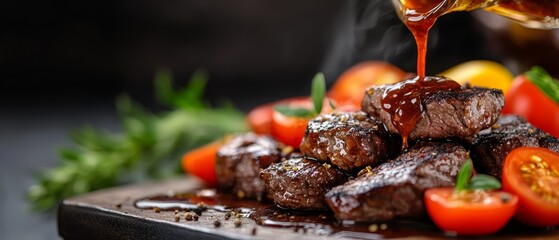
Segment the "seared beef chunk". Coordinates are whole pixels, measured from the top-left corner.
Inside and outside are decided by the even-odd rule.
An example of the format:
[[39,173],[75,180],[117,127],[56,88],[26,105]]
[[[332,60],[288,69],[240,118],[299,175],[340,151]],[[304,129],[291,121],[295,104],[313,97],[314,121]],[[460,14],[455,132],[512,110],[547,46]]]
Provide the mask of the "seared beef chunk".
[[459,169],[469,156],[467,150],[455,143],[447,142],[443,143],[430,142],[415,145],[397,158],[373,168],[362,171],[358,177],[334,188],[326,194],[326,201],[339,220],[351,220],[359,222],[372,222],[392,220],[397,217],[406,218],[419,218],[424,212],[423,193],[427,188],[453,186]]
[[528,123],[522,117],[511,115],[507,116],[501,116],[497,122],[493,127],[482,131],[473,139],[471,150],[472,159],[476,168],[479,172],[488,174],[500,179],[504,162],[507,155],[515,148],[524,146],[535,147],[541,147],[546,148],[559,153],[559,140],[543,131],[540,130]]
[[218,182],[218,187],[222,190],[231,191],[241,198],[247,197],[260,199],[265,196],[265,187],[264,183],[259,177],[261,170],[267,167],[271,164],[280,161],[282,156],[281,150],[276,141],[270,137],[251,133],[235,136],[231,140],[218,150],[215,169]]
[[[415,127],[411,132],[409,136],[410,139],[445,138],[449,138],[453,137],[465,139],[469,139],[480,131],[494,124],[498,117],[504,104],[504,96],[502,91],[496,89],[474,88],[461,88],[454,91],[440,91],[429,96],[423,100],[423,111]],[[381,107],[381,100],[385,90],[391,85],[381,85],[372,87],[367,90],[362,103],[362,109],[370,115],[381,120],[391,132],[397,133],[397,130],[392,123],[390,114]]]
[[353,112],[349,113],[334,113],[319,116],[308,123],[305,135],[300,147],[301,152],[310,157],[329,162],[343,170],[352,170],[369,165],[377,164],[396,155],[399,151],[401,146],[401,138],[394,134],[389,133],[381,122],[368,116],[363,112]]
[[265,183],[269,193],[274,201],[274,203],[280,207],[285,208],[303,210],[315,210],[328,209],[324,197],[325,193],[335,186],[337,186],[347,181],[347,176],[332,166],[326,163],[320,163],[316,161],[304,158],[294,158],[289,160],[273,164],[261,172],[261,177]]

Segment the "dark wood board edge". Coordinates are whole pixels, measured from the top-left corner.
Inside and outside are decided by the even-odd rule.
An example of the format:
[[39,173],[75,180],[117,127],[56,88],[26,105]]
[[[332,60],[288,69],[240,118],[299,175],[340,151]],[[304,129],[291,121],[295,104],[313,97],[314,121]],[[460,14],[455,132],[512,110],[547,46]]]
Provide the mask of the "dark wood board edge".
[[233,239],[227,237],[215,234],[198,231],[166,223],[163,221],[157,221],[144,219],[112,211],[106,209],[75,205],[62,203],[58,211],[58,227],[59,235],[64,239],[83,239],[87,240],[92,239],[197,239],[220,240],[226,240]]

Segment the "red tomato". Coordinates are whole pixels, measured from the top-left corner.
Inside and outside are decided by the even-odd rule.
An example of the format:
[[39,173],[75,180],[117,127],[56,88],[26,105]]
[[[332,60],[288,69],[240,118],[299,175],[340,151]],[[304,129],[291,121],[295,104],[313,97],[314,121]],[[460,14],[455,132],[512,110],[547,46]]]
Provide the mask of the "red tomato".
[[[305,132],[307,123],[310,119],[305,119],[294,117],[287,117],[278,112],[274,111],[274,106],[279,105],[288,105],[294,107],[298,107],[312,109],[313,106],[310,97],[293,97],[258,106],[250,111],[247,116],[247,120],[253,132],[260,134],[269,134],[284,143],[291,146],[297,147],[299,146]],[[323,109],[322,113],[332,112],[329,101],[332,101],[335,106],[335,111],[343,111],[347,112],[360,110],[360,108],[352,104],[341,105],[336,103],[334,100],[325,100],[323,104]]]
[[385,62],[375,61],[369,61],[360,63],[345,71],[336,81],[327,95],[339,103],[349,103],[360,107],[366,89],[373,85],[379,85],[393,83],[397,82],[403,79],[406,73],[397,67]]
[[[285,144],[298,148],[301,142],[305,132],[308,121],[312,118],[306,118],[286,116],[274,110],[272,116],[272,134],[276,139]],[[309,97],[302,98],[292,99],[288,101],[283,101],[277,104],[284,104],[290,107],[296,107],[301,108],[312,109],[313,106],[311,98]],[[328,106],[324,105],[323,110]]]
[[[283,143],[294,147],[298,148],[304,136],[304,135],[308,121],[312,119],[312,117],[307,118],[286,116],[274,110],[272,116],[272,136]],[[313,105],[312,100],[308,97],[304,98],[299,98],[291,99],[288,101],[283,101],[278,104],[284,104],[293,107],[312,109]],[[323,107],[321,113],[329,113],[333,111],[327,98],[323,103]],[[340,107],[341,111],[348,111],[356,108],[354,106],[336,106],[336,109]]]
[[553,101],[541,92],[540,89],[527,79],[524,75],[516,77],[505,99],[505,105],[503,109],[503,114],[514,114],[523,116],[528,121],[536,127],[549,133],[556,137],[559,137],[559,105]]
[[520,147],[510,152],[506,159],[504,164],[502,177],[504,190],[512,193],[518,195],[520,199],[519,210],[515,218],[524,223],[529,225],[540,226],[554,226],[559,225],[559,154],[550,150],[544,148],[526,147]]
[[182,158],[182,167],[185,172],[193,175],[198,177],[206,182],[208,186],[215,186],[217,182],[215,171],[215,164],[217,152],[222,144],[220,141],[216,141],[187,152]]
[[515,213],[518,205],[518,197],[506,192],[498,191],[464,191],[456,194],[454,188],[432,188],[425,191],[425,205],[430,216],[437,226],[445,231],[465,235],[479,235],[495,233],[503,227]]
[[253,132],[260,134],[271,134],[273,109],[274,103],[269,103],[258,106],[250,111],[247,116],[247,120]]
[[285,144],[298,148],[300,145],[304,136],[306,130],[307,124],[310,119],[311,118],[288,117],[274,110],[272,120],[272,135],[278,140]]
[[272,116],[274,111],[273,108],[275,105],[282,104],[286,104],[290,102],[303,100],[309,97],[294,97],[277,101],[260,105],[256,107],[249,112],[247,116],[247,120],[253,132],[260,134],[272,134]]

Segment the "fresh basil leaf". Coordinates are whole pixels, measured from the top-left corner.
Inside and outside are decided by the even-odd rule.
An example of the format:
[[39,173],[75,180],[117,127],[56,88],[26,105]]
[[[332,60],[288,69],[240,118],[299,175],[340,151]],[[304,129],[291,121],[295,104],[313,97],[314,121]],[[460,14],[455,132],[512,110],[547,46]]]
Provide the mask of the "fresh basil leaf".
[[471,190],[494,190],[499,189],[501,188],[501,184],[497,179],[492,176],[487,175],[483,174],[478,174],[472,178],[467,188]]
[[531,67],[533,68],[524,74],[529,81],[530,81],[535,85],[548,97],[553,101],[559,104],[559,81],[554,79],[542,68],[538,66]]
[[458,173],[456,182],[456,186],[455,188],[458,192],[463,190],[467,187],[472,171],[473,166],[471,159],[468,159],[462,166]]
[[326,90],[326,86],[324,74],[320,72],[314,76],[314,77],[312,81],[311,96],[312,100],[313,100],[314,108],[316,114],[320,114],[321,111],[323,106],[323,101],[325,94]]
[[274,106],[275,110],[285,116],[290,117],[294,117],[307,118],[315,116],[314,112],[308,109],[302,108],[295,108],[285,105],[278,105]]

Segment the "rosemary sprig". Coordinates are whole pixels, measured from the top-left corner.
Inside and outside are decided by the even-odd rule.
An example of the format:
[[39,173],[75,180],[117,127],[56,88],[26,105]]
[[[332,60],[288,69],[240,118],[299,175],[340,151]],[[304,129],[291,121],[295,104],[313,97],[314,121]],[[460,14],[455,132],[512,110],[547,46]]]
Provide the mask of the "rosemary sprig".
[[38,176],[37,181],[28,191],[28,198],[34,210],[45,210],[51,209],[62,199],[79,194],[124,183],[150,178],[162,178],[180,174],[180,156],[188,150],[211,141],[229,133],[247,131],[244,114],[230,105],[212,107],[202,99],[207,76],[202,72],[195,73],[186,88],[176,91],[172,88],[172,77],[170,71],[164,70],[157,73],[155,82],[157,99],[173,109],[169,111],[155,114],[148,111],[125,95],[118,98],[116,103],[122,124],[123,133],[119,134],[110,133],[90,127],[74,130],[70,135],[76,147],[65,147],[59,150],[60,164]]

